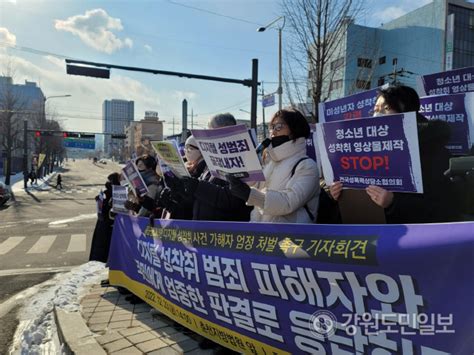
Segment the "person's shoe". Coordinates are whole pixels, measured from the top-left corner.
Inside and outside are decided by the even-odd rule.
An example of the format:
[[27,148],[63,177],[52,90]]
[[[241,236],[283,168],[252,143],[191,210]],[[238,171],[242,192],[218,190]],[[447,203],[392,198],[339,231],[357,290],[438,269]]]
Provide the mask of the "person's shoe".
[[131,292],[127,290],[127,289],[123,287],[117,286],[117,289],[119,293],[123,295],[127,295],[131,294]]

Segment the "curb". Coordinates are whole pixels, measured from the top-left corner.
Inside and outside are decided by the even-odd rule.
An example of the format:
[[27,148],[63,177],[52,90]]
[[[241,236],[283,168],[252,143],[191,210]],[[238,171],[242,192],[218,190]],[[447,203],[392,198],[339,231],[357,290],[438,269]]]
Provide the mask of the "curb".
[[64,350],[66,354],[88,355],[92,354],[96,355],[106,355],[106,353],[102,347],[98,344],[93,335],[87,326],[80,312],[79,311],[69,312],[55,307],[54,312],[58,333],[61,342],[64,346]]

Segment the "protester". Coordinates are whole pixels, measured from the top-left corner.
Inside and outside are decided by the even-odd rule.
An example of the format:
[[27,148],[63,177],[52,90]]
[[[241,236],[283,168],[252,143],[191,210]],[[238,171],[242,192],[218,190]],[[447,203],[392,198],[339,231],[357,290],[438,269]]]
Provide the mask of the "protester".
[[[228,221],[249,221],[251,208],[245,205],[245,202],[231,193],[229,187],[229,183],[221,179],[212,176],[207,166],[199,178],[191,177],[181,179],[166,177],[166,183],[172,192],[173,196],[179,195],[190,196],[193,200],[193,220]],[[236,121],[233,115],[229,113],[224,113],[212,117],[208,124],[208,129],[213,129],[236,125]]]
[[[194,198],[183,191],[179,189],[171,190],[169,187],[165,186],[163,180],[159,183],[163,184],[163,188],[158,198],[154,200],[145,196],[141,201],[142,205],[153,212],[155,216],[161,216],[171,219],[182,219],[189,220],[193,218],[193,210]],[[186,158],[186,167],[192,178],[199,178],[205,169],[206,168],[206,164],[199,149],[196,141],[194,137],[191,136],[186,140],[184,153]]]
[[120,174],[116,173],[112,173],[107,177],[107,181],[105,184],[105,191],[97,196],[95,198],[98,205],[98,217],[94,231],[92,241],[89,261],[96,261],[107,262],[108,258],[113,226],[113,220],[110,215],[112,206],[112,199],[113,185],[120,185]]
[[[370,185],[365,190],[373,202],[384,209],[387,223],[423,223],[452,221],[456,218],[451,195],[451,187],[448,179],[443,175],[449,166],[450,152],[444,147],[449,140],[450,130],[449,125],[445,122],[437,120],[429,121],[419,113],[420,105],[420,100],[415,90],[408,86],[392,86],[381,90],[378,95],[374,109],[374,116],[416,111],[423,186],[424,194],[406,193],[393,193],[379,186]],[[343,186],[341,182],[335,182],[330,188],[331,196],[337,201],[343,192]]]
[[[148,197],[152,200],[156,200],[160,195],[161,191],[163,187],[161,183],[160,184],[160,179],[156,172],[156,159],[151,156],[145,155],[138,158],[135,163],[147,187],[148,191],[146,195]],[[135,211],[139,216],[143,216],[147,217],[151,215],[151,211],[141,204],[141,200],[139,203],[135,203],[128,201],[124,204],[127,209]]]
[[55,187],[57,190],[58,186],[59,186],[61,190],[63,188],[62,183],[62,178],[61,174],[58,174],[57,177],[57,182]]
[[247,205],[256,206],[251,214],[251,221],[260,222],[301,223],[313,223],[316,219],[318,200],[320,190],[319,183],[319,174],[317,164],[306,155],[306,139],[310,134],[310,126],[300,111],[284,109],[275,113],[270,123],[271,143],[263,155],[265,182],[260,182],[252,187],[229,175],[231,193],[247,202]]

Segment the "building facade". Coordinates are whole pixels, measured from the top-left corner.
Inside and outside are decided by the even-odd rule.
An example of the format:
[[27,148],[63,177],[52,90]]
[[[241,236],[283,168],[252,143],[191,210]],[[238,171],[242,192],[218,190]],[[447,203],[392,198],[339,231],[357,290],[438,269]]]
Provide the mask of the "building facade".
[[[428,4],[376,28],[358,25],[349,20],[344,35],[326,66],[328,80],[323,85],[323,98],[331,100],[380,86],[386,83],[399,83],[415,87],[416,76],[465,67],[474,66],[474,4],[461,0],[435,0]],[[312,96],[308,90],[308,102]],[[311,81],[311,70],[308,77]]]
[[117,157],[121,157],[124,149],[124,139],[113,139],[110,134],[125,134],[125,127],[134,120],[134,101],[111,99],[113,100],[104,100],[102,107],[103,131],[105,133],[104,138],[104,152],[109,155]]
[[164,139],[163,132],[163,123],[165,122],[159,120],[158,112],[154,111],[146,111],[143,120],[132,122],[125,128],[126,136],[125,142],[128,155],[130,158],[134,152],[138,156],[145,154],[149,154],[154,155],[154,151],[150,143],[152,141],[160,141]]

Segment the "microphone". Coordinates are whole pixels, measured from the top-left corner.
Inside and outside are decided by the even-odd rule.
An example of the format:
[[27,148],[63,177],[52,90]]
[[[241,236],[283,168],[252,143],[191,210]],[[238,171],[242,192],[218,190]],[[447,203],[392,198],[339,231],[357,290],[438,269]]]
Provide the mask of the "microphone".
[[256,151],[257,155],[260,155],[264,149],[268,147],[270,145],[271,141],[271,139],[269,138],[267,138],[264,140],[257,146]]

